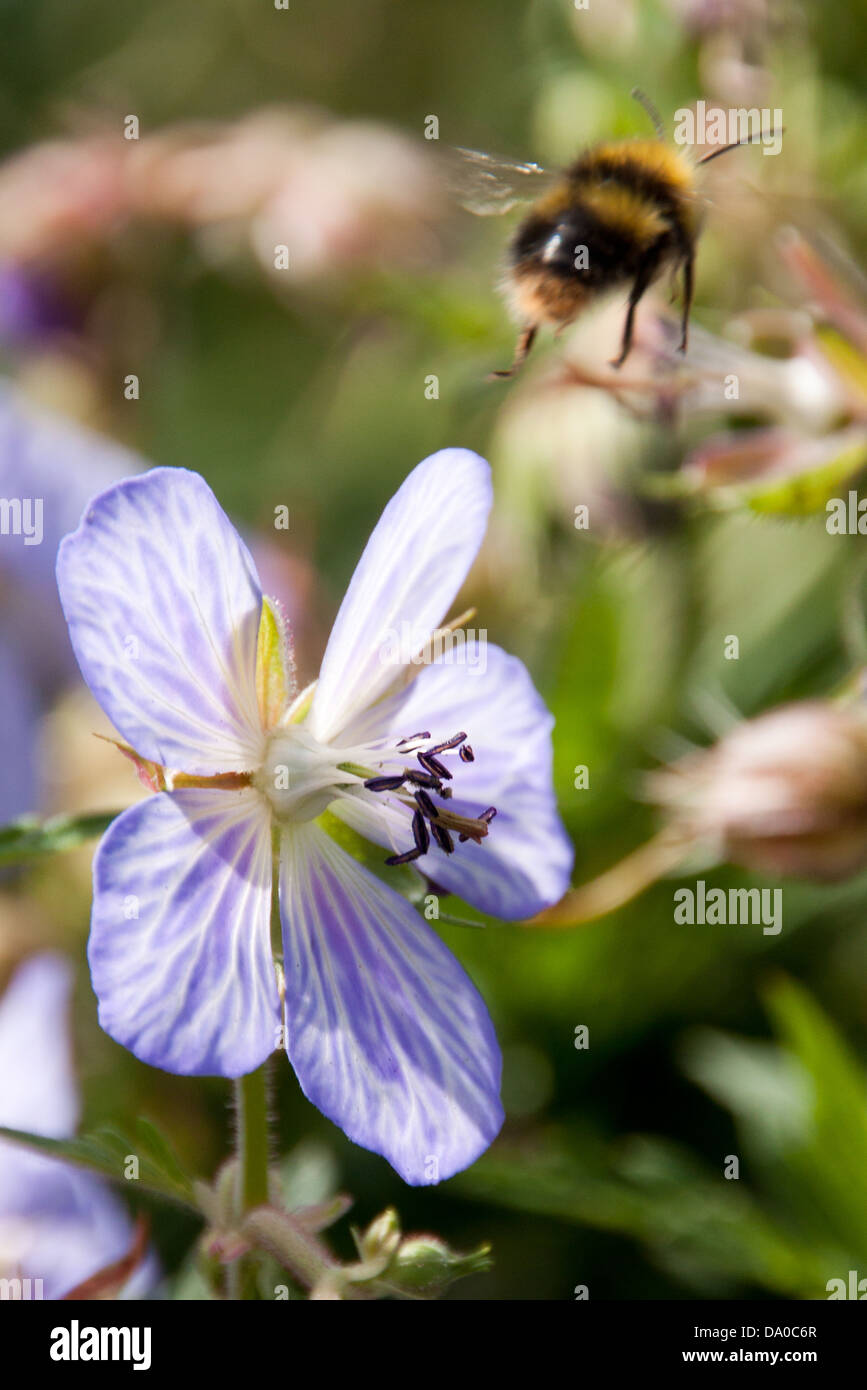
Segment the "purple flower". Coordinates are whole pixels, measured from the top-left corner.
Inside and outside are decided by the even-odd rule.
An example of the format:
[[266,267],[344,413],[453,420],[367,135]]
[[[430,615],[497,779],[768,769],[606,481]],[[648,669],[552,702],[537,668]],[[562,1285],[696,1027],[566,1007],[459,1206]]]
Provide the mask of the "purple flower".
[[[0,1278],[42,1280],[41,1290],[31,1282],[31,1296],[56,1300],[128,1253],[133,1242],[133,1227],[126,1210],[103,1181],[64,1162],[36,1154],[8,1141],[0,1141]],[[66,1025],[72,978],[71,967],[61,956],[49,953],[32,957],[19,967],[0,1001],[0,1124],[54,1138],[67,1138],[75,1132],[79,1106]],[[123,1296],[140,1298],[156,1280],[158,1270],[151,1255],[134,1271]]]
[[[111,825],[98,850],[89,956],[102,1026],[143,1060],[175,1073],[237,1076],[256,1068],[282,1039],[305,1094],[354,1141],[383,1154],[409,1184],[440,1181],[469,1164],[491,1143],[501,1125],[499,1048],[484,1003],[460,966],[414,907],[338,842],[359,833],[489,914],[509,918],[529,916],[562,896],[571,868],[572,851],[557,815],[551,783],[550,717],[520,661],[481,641],[451,645],[437,628],[468,572],[483,536],[491,500],[490,470],[484,460],[462,449],[436,453],[415,469],[388,505],[361,558],[330,635],[318,683],[296,694],[286,640],[269,599],[264,600],[250,555],[202,478],[181,469],[159,469],[111,488],[91,503],[78,530],[63,541],[58,560],[59,591],[79,665],[94,695],[138,756],[167,769],[166,790],[127,810]],[[285,983],[285,1033],[271,949],[272,831],[278,854]],[[424,645],[437,649],[433,665],[416,664]]]
[[76,327],[76,316],[67,300],[59,282],[46,272],[12,261],[0,261],[0,343],[17,345],[50,342],[52,337]]
[[[4,500],[0,531],[0,706],[4,711],[3,731],[0,735],[0,824],[37,808],[43,800],[37,743],[41,716],[48,702],[73,669],[56,590],[53,561],[61,538],[76,522],[93,491],[129,475],[145,465],[135,454],[62,417],[35,407],[0,379],[0,499]],[[21,534],[24,517],[29,521],[32,534]]]

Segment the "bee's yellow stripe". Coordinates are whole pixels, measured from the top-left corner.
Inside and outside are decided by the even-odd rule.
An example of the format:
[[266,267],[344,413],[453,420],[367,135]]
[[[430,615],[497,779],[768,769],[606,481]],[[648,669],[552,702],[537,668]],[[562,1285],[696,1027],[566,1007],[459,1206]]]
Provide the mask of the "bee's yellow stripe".
[[580,198],[581,204],[590,210],[603,224],[642,244],[649,244],[667,230],[670,224],[658,207],[645,196],[625,187],[613,184],[589,184],[581,188]]

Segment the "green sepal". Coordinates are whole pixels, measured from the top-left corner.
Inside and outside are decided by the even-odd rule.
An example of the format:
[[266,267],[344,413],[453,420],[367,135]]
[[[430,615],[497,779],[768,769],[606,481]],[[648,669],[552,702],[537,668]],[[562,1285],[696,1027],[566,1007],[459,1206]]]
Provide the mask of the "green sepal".
[[289,684],[287,670],[287,644],[282,620],[272,601],[264,595],[257,638],[256,688],[259,711],[263,726],[267,731],[275,726],[286,708],[289,696]]

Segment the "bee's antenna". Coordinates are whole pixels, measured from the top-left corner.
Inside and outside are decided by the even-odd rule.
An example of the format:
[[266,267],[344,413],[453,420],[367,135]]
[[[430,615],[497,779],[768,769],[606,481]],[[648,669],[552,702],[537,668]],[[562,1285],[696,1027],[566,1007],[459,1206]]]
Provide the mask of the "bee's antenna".
[[[761,132],[757,135],[744,138],[712,150],[698,159],[696,163],[701,164],[708,162],[733,149],[741,146],[763,142],[766,134],[775,135],[776,131]],[[779,135],[785,134],[785,127],[780,127]]]
[[636,87],[631,90],[631,97],[639,102],[645,110],[653,123],[658,139],[665,140],[665,131],[664,126],[658,111],[654,104],[640,88]]

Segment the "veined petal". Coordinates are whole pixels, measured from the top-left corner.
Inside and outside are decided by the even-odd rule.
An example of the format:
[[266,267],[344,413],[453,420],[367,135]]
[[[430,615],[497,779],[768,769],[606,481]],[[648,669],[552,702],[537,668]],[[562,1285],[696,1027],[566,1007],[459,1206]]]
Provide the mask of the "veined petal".
[[384,1155],[406,1182],[416,1186],[445,1179],[473,1162],[499,1132],[503,1117],[499,1096],[501,1061],[494,1031],[483,1001],[456,960],[409,903],[350,858],[320,827],[311,823],[285,832],[281,860],[281,915],[283,920],[287,1051],[305,1095],[355,1142]]
[[118,730],[142,757],[196,775],[250,770],[260,762],[263,740],[256,693],[256,652],[262,597],[253,561],[234,528],[201,476],[179,468],[159,468],[111,487],[91,502],[77,531],[66,537],[59,548],[57,570],[59,591],[72,642],[84,679]]
[[[447,802],[449,810],[473,817],[491,805],[498,810],[482,843],[464,842],[449,856],[434,844],[428,854],[416,861],[416,867],[436,883],[489,914],[506,919],[524,918],[559,900],[568,887],[573,859],[573,848],[558,815],[552,782],[551,716],[522,662],[495,645],[472,643],[452,651],[452,663],[445,660],[424,668],[404,693],[369,713],[366,733],[396,739],[424,727],[437,739],[465,730],[476,757],[470,765],[452,759],[454,797]],[[344,798],[334,804],[332,810],[361,834],[399,853],[412,847],[413,841],[404,807],[388,808],[388,796],[377,796],[376,801]]]
[[170,1072],[235,1077],[254,1070],[274,1050],[279,1038],[279,1003],[270,945],[272,854],[269,813],[262,798],[252,789],[233,791],[194,788],[158,794],[128,809],[112,823],[101,843],[94,864],[94,902],[88,954],[102,1028],[142,1060]]
[[492,498],[489,466],[481,457],[464,449],[444,449],[426,459],[413,470],[386,507],[363,552],[340,609],[327,646],[309,720],[313,734],[322,741],[331,741],[353,716],[383,694],[394,681],[402,665],[418,652],[444,617],[467,574],[482,541]]

